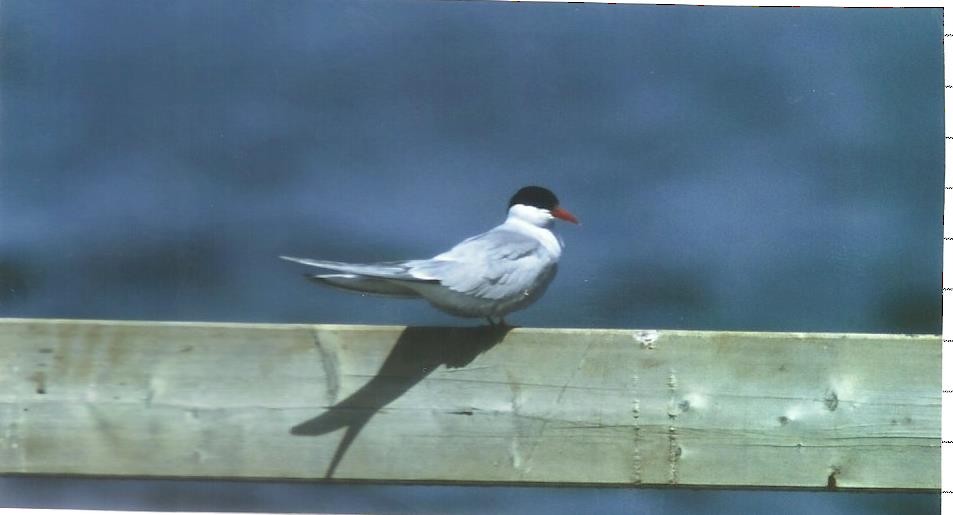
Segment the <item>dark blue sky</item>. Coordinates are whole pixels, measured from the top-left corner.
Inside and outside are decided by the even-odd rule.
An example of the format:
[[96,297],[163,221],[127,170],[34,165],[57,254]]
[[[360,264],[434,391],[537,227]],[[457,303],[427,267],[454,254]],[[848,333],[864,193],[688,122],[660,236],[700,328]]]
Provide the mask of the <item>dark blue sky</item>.
[[465,325],[419,302],[364,298],[319,288],[302,280],[299,267],[277,260],[279,254],[353,261],[428,257],[503,220],[508,196],[525,184],[546,184],[584,223],[560,228],[567,245],[558,276],[544,299],[509,321],[526,326],[542,326],[939,333],[943,148],[942,10],[932,9],[762,8],[413,1],[7,1],[0,4],[0,310],[3,316]]

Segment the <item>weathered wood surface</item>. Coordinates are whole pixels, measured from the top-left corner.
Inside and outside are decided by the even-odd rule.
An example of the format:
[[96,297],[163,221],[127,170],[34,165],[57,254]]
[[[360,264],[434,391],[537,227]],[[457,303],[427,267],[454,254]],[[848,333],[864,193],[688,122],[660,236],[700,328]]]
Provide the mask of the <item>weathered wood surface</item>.
[[486,329],[42,320],[0,319],[0,474],[69,474],[146,477],[325,478],[385,481],[737,486],[744,487],[938,489],[940,466],[940,341],[938,336],[915,336],[667,331],[516,329],[504,334]]

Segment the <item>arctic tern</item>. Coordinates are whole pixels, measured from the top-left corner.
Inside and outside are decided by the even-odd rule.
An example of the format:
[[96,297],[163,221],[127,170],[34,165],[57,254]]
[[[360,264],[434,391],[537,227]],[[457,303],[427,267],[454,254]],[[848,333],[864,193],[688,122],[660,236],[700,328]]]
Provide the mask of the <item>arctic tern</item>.
[[471,318],[486,318],[491,325],[506,324],[503,316],[528,306],[540,298],[555,275],[563,247],[562,241],[552,230],[556,218],[578,224],[576,217],[560,207],[556,196],[547,188],[527,185],[510,198],[507,218],[502,224],[482,234],[466,239],[448,251],[429,259],[358,264],[283,256],[279,257],[287,260],[336,272],[329,274],[307,275],[313,281],[348,291],[402,298],[422,298],[438,309],[456,316]]

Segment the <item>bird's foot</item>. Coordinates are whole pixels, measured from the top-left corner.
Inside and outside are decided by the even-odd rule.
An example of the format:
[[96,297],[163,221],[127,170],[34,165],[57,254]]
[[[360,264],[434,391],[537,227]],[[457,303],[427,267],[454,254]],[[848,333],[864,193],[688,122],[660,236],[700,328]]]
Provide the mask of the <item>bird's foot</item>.
[[519,327],[510,324],[506,322],[504,317],[500,317],[498,322],[494,321],[492,317],[487,317],[487,319],[489,326],[496,329],[507,330],[513,329]]

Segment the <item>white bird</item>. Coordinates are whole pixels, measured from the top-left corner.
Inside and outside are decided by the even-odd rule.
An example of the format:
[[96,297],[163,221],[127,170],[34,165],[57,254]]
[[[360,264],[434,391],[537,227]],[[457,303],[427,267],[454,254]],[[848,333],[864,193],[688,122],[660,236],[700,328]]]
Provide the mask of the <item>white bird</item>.
[[436,308],[453,315],[470,318],[485,318],[494,326],[494,316],[505,326],[504,316],[528,306],[540,298],[555,275],[563,247],[562,240],[551,230],[556,218],[578,224],[576,217],[560,207],[556,196],[548,189],[537,186],[528,186],[519,190],[510,200],[507,218],[502,224],[482,234],[466,239],[448,251],[429,259],[359,264],[281,256],[282,259],[337,272],[332,274],[307,275],[309,279],[344,290],[401,298],[423,298]]

